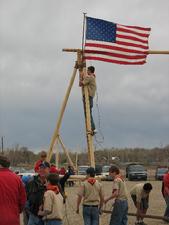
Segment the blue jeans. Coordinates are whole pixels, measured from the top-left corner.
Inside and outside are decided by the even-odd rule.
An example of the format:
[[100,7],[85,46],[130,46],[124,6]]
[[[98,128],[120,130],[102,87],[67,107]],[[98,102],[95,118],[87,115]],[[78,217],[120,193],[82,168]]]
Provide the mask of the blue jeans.
[[166,204],[166,209],[164,215],[165,217],[169,217],[169,196],[167,195],[168,196],[164,196],[164,197]]
[[127,219],[128,221],[127,217],[128,209],[128,204],[127,200],[116,200],[114,206],[111,216],[110,223],[110,225],[127,225]]
[[[93,101],[93,97],[91,96],[89,96],[89,102],[90,110],[90,114],[91,128],[93,130],[95,130],[95,125],[94,120],[92,115]],[[83,100],[84,108],[85,116],[86,118],[86,113],[85,102],[85,98],[83,95]]]
[[84,225],[99,225],[99,211],[98,207],[86,206],[88,207],[84,206],[83,207],[83,213]]
[[44,225],[44,223],[42,219],[37,216],[36,216],[32,214],[29,215],[28,225]]
[[57,220],[53,219],[54,220],[49,220],[45,221],[45,225],[62,225],[62,221],[61,220]]

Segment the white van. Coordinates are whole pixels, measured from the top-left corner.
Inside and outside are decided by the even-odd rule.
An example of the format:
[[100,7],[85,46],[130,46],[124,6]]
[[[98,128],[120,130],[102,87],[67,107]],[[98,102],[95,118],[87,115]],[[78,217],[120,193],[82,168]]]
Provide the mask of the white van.
[[107,165],[106,165],[102,167],[102,174],[105,178],[105,180],[110,181],[112,181],[112,177],[110,176],[109,175],[109,170],[111,166]]

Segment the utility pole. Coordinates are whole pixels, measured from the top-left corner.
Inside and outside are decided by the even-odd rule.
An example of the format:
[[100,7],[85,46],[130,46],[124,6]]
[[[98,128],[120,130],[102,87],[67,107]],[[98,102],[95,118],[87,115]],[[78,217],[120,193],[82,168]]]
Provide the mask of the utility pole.
[[3,135],[1,138],[1,149],[2,155],[4,153],[3,148],[4,147],[3,142]]

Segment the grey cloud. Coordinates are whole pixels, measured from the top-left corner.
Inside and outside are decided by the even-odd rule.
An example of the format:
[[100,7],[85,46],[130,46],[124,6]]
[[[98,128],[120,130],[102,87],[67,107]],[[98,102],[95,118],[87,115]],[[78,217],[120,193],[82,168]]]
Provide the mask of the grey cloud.
[[[10,146],[19,143],[33,149],[48,148],[55,126],[57,118],[73,68],[76,55],[71,53],[63,53],[61,48],[81,48],[83,12],[87,12],[89,16],[95,17],[123,24],[136,25],[152,27],[150,38],[150,50],[169,50],[168,42],[169,36],[168,30],[169,4],[168,0],[163,0],[163,4],[153,0],[146,2],[140,0],[134,1],[125,1],[121,0],[115,3],[110,0],[104,2],[100,0],[88,1],[70,1],[64,2],[40,0],[35,1],[31,0],[0,0],[0,7],[0,104],[0,135],[5,135],[6,145]],[[137,146],[150,147],[157,146],[161,143],[168,144],[169,122],[169,91],[168,87],[169,79],[168,55],[149,55],[145,66],[122,66],[93,61],[87,64],[95,65],[97,79],[102,128],[105,138],[104,146]],[[80,147],[85,148],[84,118],[81,97],[81,92],[78,86],[78,76],[77,76],[64,117],[61,132],[66,145],[72,148]],[[97,128],[98,126],[96,105],[94,111]]]

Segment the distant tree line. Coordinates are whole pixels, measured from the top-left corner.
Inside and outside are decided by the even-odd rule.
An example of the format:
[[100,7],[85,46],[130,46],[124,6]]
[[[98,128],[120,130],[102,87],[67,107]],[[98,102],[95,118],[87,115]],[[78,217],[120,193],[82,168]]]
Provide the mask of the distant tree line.
[[[115,148],[107,149],[102,149],[95,151],[95,158],[96,164],[107,165],[112,164],[113,162],[112,157],[116,158],[118,163],[120,164],[124,164],[132,162],[137,162],[142,163],[146,165],[158,165],[156,164],[165,165],[169,165],[169,144],[168,146],[161,148],[146,149],[142,148],[132,148],[134,149],[129,148],[119,149]],[[11,148],[5,149],[4,154],[10,159],[12,167],[13,166],[27,166],[32,167],[36,161],[40,158],[38,153],[36,153],[30,150],[26,147],[21,147],[18,145],[13,148]],[[70,156],[73,162],[77,161],[76,160],[76,154],[78,154],[78,165],[87,165],[88,163],[88,155],[86,151],[84,152],[75,153],[70,151]],[[61,152],[59,159],[60,157],[59,162],[61,166],[68,164],[68,162],[65,154]],[[51,161],[53,163],[55,163],[55,155],[53,155]]]

